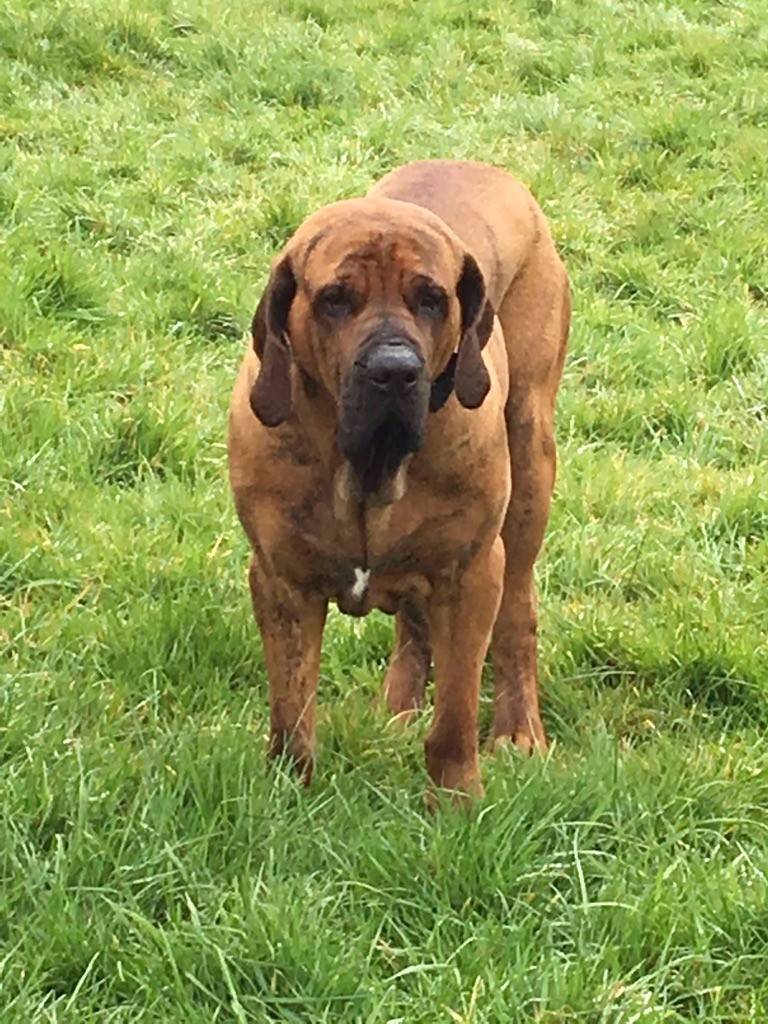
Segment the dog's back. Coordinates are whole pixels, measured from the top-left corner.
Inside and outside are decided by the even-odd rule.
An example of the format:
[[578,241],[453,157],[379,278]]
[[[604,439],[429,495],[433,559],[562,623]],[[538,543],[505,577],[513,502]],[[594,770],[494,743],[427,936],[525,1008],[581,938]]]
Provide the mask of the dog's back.
[[410,163],[389,173],[370,190],[369,196],[409,202],[426,208],[441,218],[457,235],[476,259],[483,273],[491,302],[498,308],[511,282],[515,278],[538,235],[550,235],[543,215],[529,191],[506,171],[480,163],[435,160]]

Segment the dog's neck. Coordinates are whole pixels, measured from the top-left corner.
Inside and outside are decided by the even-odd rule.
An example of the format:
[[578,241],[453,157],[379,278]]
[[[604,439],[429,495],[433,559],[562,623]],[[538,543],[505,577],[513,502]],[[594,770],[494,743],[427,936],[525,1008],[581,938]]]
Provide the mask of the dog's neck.
[[368,508],[379,508],[395,504],[406,494],[408,479],[408,466],[412,456],[407,456],[399,464],[393,473],[381,480],[376,490],[364,490],[359,476],[348,460],[343,460],[334,475],[334,499],[337,504],[337,512],[352,505]]

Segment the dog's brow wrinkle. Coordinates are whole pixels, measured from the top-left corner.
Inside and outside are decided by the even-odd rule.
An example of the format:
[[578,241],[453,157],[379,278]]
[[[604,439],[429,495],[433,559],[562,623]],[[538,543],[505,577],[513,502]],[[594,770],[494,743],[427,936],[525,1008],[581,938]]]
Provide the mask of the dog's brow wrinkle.
[[327,228],[318,232],[310,241],[306,247],[303,255],[304,267],[305,268],[312,253],[317,247],[329,234],[329,229]]

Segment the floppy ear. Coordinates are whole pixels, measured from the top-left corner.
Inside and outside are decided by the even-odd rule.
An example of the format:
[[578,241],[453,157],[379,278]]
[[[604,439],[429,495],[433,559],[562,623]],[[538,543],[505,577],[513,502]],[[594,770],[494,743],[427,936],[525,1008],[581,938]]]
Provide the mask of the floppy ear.
[[466,254],[456,290],[461,308],[461,334],[455,368],[455,389],[458,400],[466,408],[474,409],[481,405],[490,388],[490,379],[481,354],[493,328],[494,311],[486,296],[485,282],[477,262],[471,255]]
[[297,286],[289,261],[286,256],[272,271],[269,282],[258,304],[252,323],[253,346],[261,362],[260,372],[250,392],[250,406],[255,415],[265,426],[272,427],[283,423],[289,416],[292,408],[290,343],[287,332],[288,317]]

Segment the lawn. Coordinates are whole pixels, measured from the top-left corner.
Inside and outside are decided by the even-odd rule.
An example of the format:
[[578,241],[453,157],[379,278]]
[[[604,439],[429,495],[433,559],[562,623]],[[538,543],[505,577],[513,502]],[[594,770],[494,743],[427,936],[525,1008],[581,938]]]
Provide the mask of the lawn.
[[[761,0],[519,0],[267,0],[7,0],[0,15],[0,479],[0,1020],[5,1024],[128,1022],[650,1023],[768,1021],[768,234],[768,25]],[[539,566],[542,703],[552,748],[546,759],[485,755],[486,799],[470,814],[424,809],[423,718],[399,734],[372,705],[393,636],[391,619],[330,617],[321,676],[320,759],[312,787],[301,791],[286,770],[265,770],[266,680],[245,584],[247,548],[231,507],[225,468],[226,407],[247,326],[271,257],[308,211],[363,190],[394,165],[422,157],[482,158],[512,171],[532,188],[549,219],[572,279],[575,317],[558,415],[559,475],[550,530]]]

